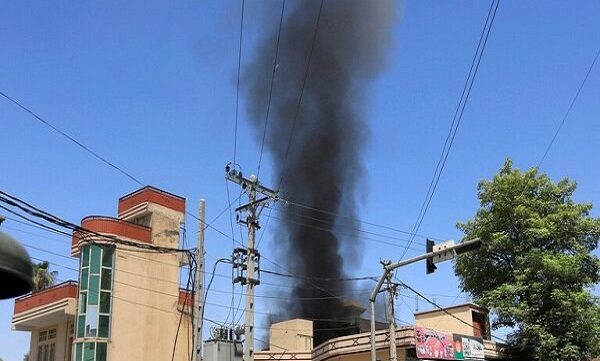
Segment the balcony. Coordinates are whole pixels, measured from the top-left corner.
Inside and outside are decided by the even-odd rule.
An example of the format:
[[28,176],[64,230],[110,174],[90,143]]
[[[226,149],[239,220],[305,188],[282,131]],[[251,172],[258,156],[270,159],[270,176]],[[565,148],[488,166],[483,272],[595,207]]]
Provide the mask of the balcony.
[[68,320],[74,320],[76,315],[77,300],[78,294],[78,285],[76,281],[66,281],[51,288],[24,296],[16,299],[15,302],[12,323],[13,330],[29,331],[65,322]]

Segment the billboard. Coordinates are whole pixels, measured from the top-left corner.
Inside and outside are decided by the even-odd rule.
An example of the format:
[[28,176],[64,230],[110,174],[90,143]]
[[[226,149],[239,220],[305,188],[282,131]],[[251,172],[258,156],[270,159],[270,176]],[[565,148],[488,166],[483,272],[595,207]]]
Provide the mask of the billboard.
[[415,326],[414,330],[416,343],[416,354],[418,358],[438,359],[445,360],[455,360],[454,339],[452,333],[429,329],[422,327]]
[[465,335],[454,334],[455,358],[457,360],[484,360],[484,349],[483,340],[484,339]]

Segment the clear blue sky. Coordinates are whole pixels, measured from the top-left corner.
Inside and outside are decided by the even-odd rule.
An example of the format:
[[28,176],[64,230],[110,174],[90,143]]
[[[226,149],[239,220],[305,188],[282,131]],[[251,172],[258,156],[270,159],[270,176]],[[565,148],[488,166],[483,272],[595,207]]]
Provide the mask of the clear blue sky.
[[[188,198],[188,210],[195,214],[198,198],[207,199],[207,220],[214,220],[229,204],[223,167],[233,159],[240,1],[213,2],[187,1],[174,3],[147,1],[84,3],[25,1],[0,3],[0,90],[30,108],[43,118],[143,182]],[[477,209],[476,187],[478,180],[490,178],[510,156],[521,170],[538,164],[600,46],[599,1],[558,2],[506,1],[500,5],[472,93],[438,187],[419,233],[438,239],[461,239],[454,223],[471,218]],[[432,176],[464,84],[489,6],[488,1],[436,2],[407,1],[400,4],[388,69],[372,85],[365,107],[372,138],[363,159],[367,172],[355,175],[366,183],[357,203],[360,220],[408,231],[412,229]],[[116,215],[117,199],[140,186],[90,155],[5,99],[0,97],[2,173],[0,189],[76,224],[88,214]],[[578,182],[576,201],[600,202],[600,64],[596,65],[541,168],[555,181],[566,176]],[[76,279],[77,261],[49,253],[69,255],[70,239],[7,220],[1,227],[27,246],[30,256],[51,261],[61,280]],[[363,223],[362,229],[387,236],[363,235],[364,251],[360,259],[347,260],[350,276],[381,275],[380,258],[399,258],[407,236]],[[425,276],[423,263],[401,269],[399,278],[445,306],[463,301],[450,263],[441,265],[433,275]],[[242,62],[244,69],[264,28],[276,26],[281,2],[246,0]],[[0,301],[0,356],[6,361],[20,361],[28,349],[29,334],[10,330],[13,300]],[[248,123],[242,98],[237,133],[237,160],[247,175],[257,170],[260,143]],[[227,277],[215,278],[205,316],[218,321],[232,320],[227,310],[214,304],[230,304],[232,287]],[[206,233],[207,266],[211,268],[216,258],[230,257],[232,241],[211,228]],[[262,229],[261,253],[274,260],[276,218]],[[398,300],[397,318],[410,323],[415,306],[414,295]],[[229,212],[213,223],[218,230],[231,236]],[[270,159],[267,154],[261,173],[263,184],[272,184]],[[256,289],[259,295],[281,294],[282,288],[265,284]],[[406,256],[424,253],[424,239],[417,237]],[[194,244],[197,222],[187,217],[188,244]],[[259,313],[270,310],[269,298],[259,298],[256,306]],[[280,279],[264,274],[263,283],[281,283]],[[216,273],[229,276],[229,266],[219,265]],[[240,190],[230,183],[229,192],[234,199]],[[374,285],[368,282],[358,287],[368,293]],[[240,232],[234,224],[234,237],[240,241]],[[276,269],[264,261],[263,268]],[[421,301],[420,309],[430,308]]]

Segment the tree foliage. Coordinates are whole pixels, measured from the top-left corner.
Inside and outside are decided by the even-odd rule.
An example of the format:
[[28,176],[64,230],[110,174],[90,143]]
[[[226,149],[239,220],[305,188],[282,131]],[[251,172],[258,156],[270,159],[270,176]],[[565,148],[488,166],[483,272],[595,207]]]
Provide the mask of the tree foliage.
[[49,266],[50,266],[48,261],[44,261],[42,262],[33,264],[33,292],[37,292],[53,286],[55,285],[56,279],[58,272],[49,270]]
[[496,317],[491,325],[495,328],[507,326],[515,331],[509,335],[508,341],[530,360],[583,360],[600,354],[600,302],[589,290],[600,281],[600,260],[591,252],[598,247],[600,236],[600,218],[590,217],[591,203],[577,203],[571,198],[577,185],[566,178],[554,184],[545,174],[539,174],[535,167],[521,173],[508,159],[497,175],[491,180],[481,181],[478,186],[479,209],[473,219],[457,225],[468,239],[479,237],[485,241],[481,250],[461,255],[455,262],[455,272],[463,289],[471,294],[480,305],[490,308]]

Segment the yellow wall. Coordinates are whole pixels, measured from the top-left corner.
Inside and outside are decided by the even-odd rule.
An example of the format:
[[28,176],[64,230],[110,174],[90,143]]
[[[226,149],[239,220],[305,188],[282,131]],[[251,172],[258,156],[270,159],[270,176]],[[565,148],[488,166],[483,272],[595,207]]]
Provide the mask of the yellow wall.
[[290,351],[311,351],[313,347],[313,326],[311,321],[300,319],[295,319],[277,323],[275,323],[270,327],[270,337],[269,339],[271,351],[282,351],[286,350]]
[[[466,335],[473,335],[472,309],[470,305],[466,303],[463,307],[453,308],[447,311],[457,317],[455,318],[442,311],[430,312],[426,312],[415,315],[415,322],[416,326]],[[459,321],[461,320],[465,321],[466,323]]]
[[[114,275],[110,341],[108,347],[108,359],[112,361],[127,361],[134,360],[157,361],[170,360],[180,318],[179,305],[179,276],[180,270],[178,253],[139,252],[140,250],[118,245],[115,258],[115,270]],[[153,244],[177,248],[179,240],[179,225],[183,218],[183,214],[155,205],[150,205],[153,212],[151,221]],[[191,316],[184,314],[177,339],[175,360],[187,360],[192,338]]]
[[70,330],[70,326],[74,323],[71,321],[66,321],[61,323],[35,330],[35,332],[31,332],[31,338],[29,354],[29,360],[37,360],[37,356],[40,330],[41,331],[52,329],[56,329],[55,350],[55,361],[69,361],[68,356],[71,346],[69,343],[69,338],[71,337]]

